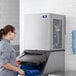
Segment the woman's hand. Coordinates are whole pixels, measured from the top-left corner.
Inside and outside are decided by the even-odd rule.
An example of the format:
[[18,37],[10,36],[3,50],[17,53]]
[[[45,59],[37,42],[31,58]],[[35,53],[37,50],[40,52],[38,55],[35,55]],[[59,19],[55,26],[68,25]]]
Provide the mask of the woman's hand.
[[21,61],[17,60],[16,61],[16,66],[19,66],[21,63]]
[[18,72],[20,75],[25,75],[25,72],[23,70],[19,69]]

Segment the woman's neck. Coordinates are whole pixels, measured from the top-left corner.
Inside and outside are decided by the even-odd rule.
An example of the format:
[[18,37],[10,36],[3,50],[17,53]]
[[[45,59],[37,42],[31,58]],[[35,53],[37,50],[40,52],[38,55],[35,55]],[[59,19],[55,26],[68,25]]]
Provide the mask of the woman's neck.
[[4,36],[5,39],[10,41],[10,38],[8,36]]

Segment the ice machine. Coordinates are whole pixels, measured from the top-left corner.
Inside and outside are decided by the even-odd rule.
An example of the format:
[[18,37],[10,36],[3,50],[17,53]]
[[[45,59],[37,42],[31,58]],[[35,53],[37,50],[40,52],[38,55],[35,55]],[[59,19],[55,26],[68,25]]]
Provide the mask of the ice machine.
[[25,14],[24,17],[24,29],[23,27],[24,33],[23,32],[24,38],[24,49],[37,50],[47,50],[45,51],[49,50],[51,51],[54,50],[64,50],[65,48],[65,44],[64,46],[65,42],[65,16],[61,15],[52,14],[48,13],[44,14],[43,13],[41,14]]
[[[20,44],[21,48],[25,50],[23,52],[19,57],[19,58],[22,62],[23,65],[25,65],[25,68],[32,67],[32,69],[30,68],[31,69],[26,69],[26,71],[29,70],[33,70],[37,72],[38,74],[42,73],[41,74],[47,75],[47,74],[56,72],[60,71],[64,71],[65,64],[64,60],[65,61],[64,55],[65,53],[65,17],[66,16],[62,15],[47,13],[42,13],[38,14],[25,14],[24,17],[24,28],[21,30],[24,30],[24,33],[22,33],[24,37],[22,41],[23,41],[23,44]],[[21,46],[24,45],[24,47]],[[27,66],[29,67],[26,67]]]

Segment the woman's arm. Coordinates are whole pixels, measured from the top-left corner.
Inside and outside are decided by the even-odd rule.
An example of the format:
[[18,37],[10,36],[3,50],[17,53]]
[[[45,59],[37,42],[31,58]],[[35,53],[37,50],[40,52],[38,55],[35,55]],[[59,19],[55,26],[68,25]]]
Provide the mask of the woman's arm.
[[9,63],[5,64],[4,63],[3,67],[10,70],[15,71],[22,75],[26,74],[24,72],[24,71],[19,68],[14,66]]

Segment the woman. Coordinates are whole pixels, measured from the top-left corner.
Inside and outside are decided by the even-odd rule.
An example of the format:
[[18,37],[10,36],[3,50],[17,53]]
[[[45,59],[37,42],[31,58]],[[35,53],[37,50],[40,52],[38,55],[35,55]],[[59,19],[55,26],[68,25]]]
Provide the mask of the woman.
[[24,74],[24,71],[17,67],[16,67],[18,64],[18,62],[16,62],[16,56],[15,51],[11,45],[10,44],[10,40],[13,40],[16,34],[16,32],[15,27],[14,27],[11,25],[7,25],[2,29],[0,29],[0,76],[16,76],[16,72],[17,72],[22,75]]

